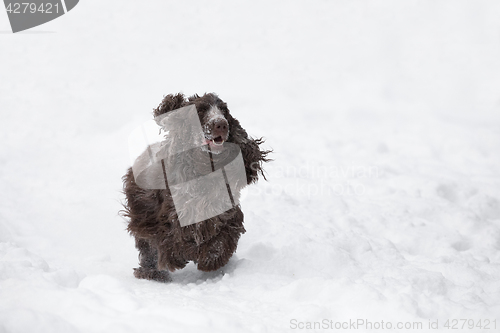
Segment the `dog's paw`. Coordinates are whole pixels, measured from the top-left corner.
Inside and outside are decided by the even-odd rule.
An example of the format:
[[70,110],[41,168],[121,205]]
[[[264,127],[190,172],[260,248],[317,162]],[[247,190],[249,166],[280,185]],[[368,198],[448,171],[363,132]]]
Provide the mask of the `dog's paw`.
[[172,280],[169,273],[166,271],[160,271],[155,269],[140,267],[138,268],[134,268],[134,276],[139,279],[145,279],[152,280],[160,282],[171,282]]

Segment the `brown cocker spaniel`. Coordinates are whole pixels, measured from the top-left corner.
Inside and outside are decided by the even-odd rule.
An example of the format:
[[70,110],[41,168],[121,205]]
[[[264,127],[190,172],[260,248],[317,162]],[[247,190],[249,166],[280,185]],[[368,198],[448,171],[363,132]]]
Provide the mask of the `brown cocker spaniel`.
[[[172,271],[183,268],[190,261],[194,261],[200,271],[214,271],[225,265],[235,251],[241,234],[245,232],[243,225],[243,215],[239,203],[239,191],[247,185],[256,182],[260,173],[264,177],[262,163],[270,160],[266,157],[271,151],[259,149],[264,140],[249,137],[238,121],[231,114],[226,104],[215,94],[211,93],[201,96],[195,95],[188,98],[180,93],[165,96],[160,104],[154,111],[154,117],[165,133],[163,142],[152,145],[137,160],[134,166],[139,165],[146,160],[142,169],[130,168],[123,178],[126,201],[122,215],[128,219],[128,231],[135,237],[136,247],[139,251],[139,268],[134,268],[134,275],[138,278],[166,282],[171,280],[168,270]],[[186,140],[186,126],[182,126],[182,119],[173,121],[168,116],[180,118],[174,111],[189,106],[197,114],[202,133],[197,136],[198,142],[193,148],[180,151],[173,150],[182,140]],[[230,208],[224,211],[220,206],[218,198],[228,198],[228,191],[230,202],[226,199]],[[201,176],[206,184],[202,188],[194,185]],[[158,156],[156,164],[148,162],[154,153]],[[238,181],[237,159],[242,160]],[[225,180],[222,186],[216,185],[216,178]],[[200,221],[199,216],[211,216]],[[204,191],[202,200],[197,197]]]

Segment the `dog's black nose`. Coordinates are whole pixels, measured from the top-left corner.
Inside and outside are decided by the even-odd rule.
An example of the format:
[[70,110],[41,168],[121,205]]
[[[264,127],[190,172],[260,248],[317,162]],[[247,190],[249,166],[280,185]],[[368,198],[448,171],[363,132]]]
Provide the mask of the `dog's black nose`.
[[212,129],[213,137],[215,137],[222,136],[220,137],[225,138],[227,137],[228,129],[228,123],[226,119],[220,118],[216,120],[215,120],[212,125]]

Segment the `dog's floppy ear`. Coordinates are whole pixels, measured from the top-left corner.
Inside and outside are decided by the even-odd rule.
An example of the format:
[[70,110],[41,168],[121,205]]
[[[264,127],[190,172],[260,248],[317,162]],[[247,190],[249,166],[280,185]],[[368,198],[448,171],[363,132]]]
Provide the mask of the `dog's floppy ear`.
[[244,163],[247,179],[247,184],[255,183],[258,179],[258,175],[261,174],[265,180],[266,179],[263,168],[262,163],[272,161],[271,159],[267,158],[268,154],[272,152],[272,150],[261,150],[259,146],[264,142],[263,138],[254,139],[248,138],[245,142],[239,144],[241,151]]
[[271,159],[267,158],[268,154],[272,152],[271,150],[261,150],[259,146],[265,141],[262,138],[254,139],[248,136],[247,132],[243,129],[238,120],[234,118],[228,113],[226,118],[229,124],[230,134],[228,140],[229,142],[233,142],[239,145],[242,154],[247,178],[247,184],[255,183],[258,179],[258,174],[260,174],[266,179],[262,165],[265,162],[271,161]]
[[184,95],[185,94],[179,93],[177,94],[170,94],[165,96],[159,106],[153,110],[153,114],[155,118],[169,111],[171,111],[180,108],[184,106],[186,102]]

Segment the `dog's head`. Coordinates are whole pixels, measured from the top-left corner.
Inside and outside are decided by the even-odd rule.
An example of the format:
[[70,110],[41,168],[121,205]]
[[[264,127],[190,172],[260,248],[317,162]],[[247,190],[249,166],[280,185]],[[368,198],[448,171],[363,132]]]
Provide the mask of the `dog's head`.
[[226,104],[215,94],[206,94],[201,97],[197,95],[189,97],[187,105],[195,104],[195,105],[202,128],[204,137],[202,143],[203,147],[215,153],[221,152],[224,148],[224,142],[228,141],[230,132],[229,117],[229,111]]
[[[161,103],[154,111],[155,118],[165,115],[168,116],[168,112],[190,105],[194,105],[196,109],[203,133],[203,137],[199,140],[198,144],[203,150],[210,151],[217,154],[224,150],[224,142],[231,142],[242,145],[247,138],[247,134],[241,127],[238,121],[232,117],[226,103],[213,93],[204,94],[203,96],[196,95],[186,98],[182,93],[165,96]],[[178,132],[184,130],[179,128],[169,129]]]
[[190,126],[181,125],[185,119],[182,113],[177,116],[181,119],[174,119],[165,126],[165,122],[157,121],[167,133],[164,147],[175,147],[179,145],[186,147],[200,147],[200,153],[212,152],[215,159],[222,160],[227,156],[232,156],[230,147],[234,148],[236,144],[242,152],[248,184],[257,181],[259,172],[264,177],[262,163],[270,161],[266,156],[272,151],[262,150],[258,147],[264,142],[262,138],[258,139],[250,138],[237,119],[232,116],[225,102],[212,92],[202,96],[196,95],[186,98],[182,93],[166,95],[159,106],[155,108],[153,114],[156,120],[165,117],[177,117],[176,113],[172,111],[191,105],[195,105],[197,114],[202,130],[194,136],[195,143],[189,142],[178,142],[191,140],[193,136]]

